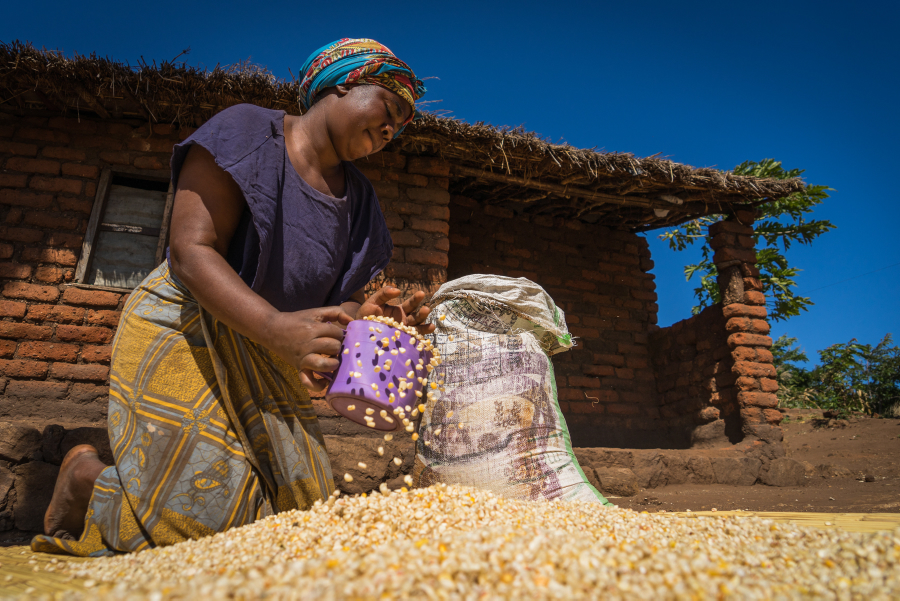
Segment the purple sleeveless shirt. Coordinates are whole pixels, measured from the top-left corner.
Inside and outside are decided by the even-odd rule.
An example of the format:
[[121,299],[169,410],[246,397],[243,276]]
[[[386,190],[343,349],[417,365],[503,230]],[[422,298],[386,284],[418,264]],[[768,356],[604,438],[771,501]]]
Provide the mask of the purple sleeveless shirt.
[[350,163],[343,162],[346,180],[346,197],[334,198],[315,190],[300,177],[288,159],[283,130],[285,113],[243,103],[221,111],[183,142],[174,147],[171,165],[173,185],[177,187],[178,177],[190,146],[197,143],[211,153],[217,164],[233,178],[243,193],[247,205],[228,249],[227,261],[248,285],[280,311],[294,311],[341,304],[388,265],[393,249],[390,233],[373,188],[363,174]]

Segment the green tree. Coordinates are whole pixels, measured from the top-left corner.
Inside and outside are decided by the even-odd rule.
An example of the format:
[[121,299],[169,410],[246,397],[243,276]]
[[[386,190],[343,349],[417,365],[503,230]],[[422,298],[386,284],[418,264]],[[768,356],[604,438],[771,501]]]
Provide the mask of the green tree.
[[[755,225],[755,239],[760,280],[767,298],[769,318],[779,322],[797,315],[813,304],[809,297],[799,296],[794,290],[797,286],[795,279],[799,269],[790,265],[784,254],[794,243],[809,244],[835,226],[828,220],[808,220],[814,208],[829,197],[827,186],[808,185],[805,190],[760,206],[758,219]],[[697,314],[704,308],[720,301],[720,292],[716,282],[717,270],[712,260],[713,252],[710,246],[709,225],[726,218],[720,213],[690,221],[678,228],[664,232],[660,238],[668,241],[670,248],[681,251],[698,242],[702,242],[702,255],[700,263],[684,266],[685,277],[689,282],[695,275],[699,276],[699,286],[694,290],[698,302],[692,313]],[[786,179],[798,177],[804,172],[798,169],[785,170],[780,162],[773,159],[765,159],[759,162],[746,161],[735,168],[734,174],[765,178]]]

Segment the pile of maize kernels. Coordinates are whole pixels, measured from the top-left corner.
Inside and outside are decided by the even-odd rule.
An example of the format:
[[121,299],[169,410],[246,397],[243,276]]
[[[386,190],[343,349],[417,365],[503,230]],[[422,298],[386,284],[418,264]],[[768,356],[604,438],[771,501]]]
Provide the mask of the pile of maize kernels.
[[436,485],[407,492],[331,498],[308,511],[288,511],[209,538],[133,554],[68,565],[62,569],[88,580],[86,588],[67,596],[96,598],[209,599],[215,598],[330,599],[434,598],[439,599],[521,598],[526,599],[686,599],[724,598],[773,599],[791,598],[886,599],[900,596],[900,531],[864,534],[777,524],[758,518],[677,518],[582,503],[513,501],[467,487]]

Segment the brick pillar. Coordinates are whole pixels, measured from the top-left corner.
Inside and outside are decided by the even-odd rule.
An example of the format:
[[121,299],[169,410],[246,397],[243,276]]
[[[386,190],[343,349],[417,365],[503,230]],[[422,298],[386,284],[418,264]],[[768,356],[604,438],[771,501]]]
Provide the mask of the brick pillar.
[[727,340],[733,361],[729,396],[736,396],[740,413],[742,430],[745,438],[777,443],[781,440],[779,423],[782,415],[777,409],[777,386],[772,354],[768,349],[772,344],[765,303],[756,262],[753,234],[754,212],[738,210],[734,215],[709,227],[711,245],[715,252],[713,260],[719,273],[718,280],[721,292],[723,314],[726,320]]

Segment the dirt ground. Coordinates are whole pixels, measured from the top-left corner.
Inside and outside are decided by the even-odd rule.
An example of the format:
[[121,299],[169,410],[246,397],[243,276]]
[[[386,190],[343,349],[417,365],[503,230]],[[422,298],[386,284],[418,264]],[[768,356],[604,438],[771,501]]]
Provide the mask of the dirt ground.
[[[785,449],[788,457],[817,466],[825,464],[849,470],[843,476],[823,478],[819,473],[807,479],[808,485],[801,487],[779,488],[757,485],[746,487],[719,485],[677,485],[644,490],[634,497],[610,499],[621,507],[648,511],[727,510],[885,513],[900,512],[900,419],[886,419],[857,416],[844,421],[824,419],[821,411],[801,410],[788,410],[783,424]],[[831,469],[831,474],[842,471]]]

